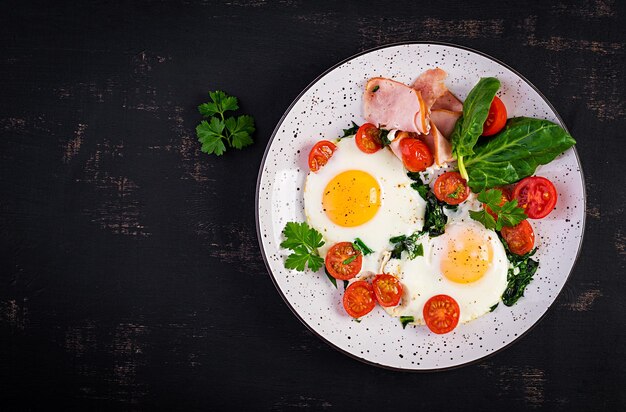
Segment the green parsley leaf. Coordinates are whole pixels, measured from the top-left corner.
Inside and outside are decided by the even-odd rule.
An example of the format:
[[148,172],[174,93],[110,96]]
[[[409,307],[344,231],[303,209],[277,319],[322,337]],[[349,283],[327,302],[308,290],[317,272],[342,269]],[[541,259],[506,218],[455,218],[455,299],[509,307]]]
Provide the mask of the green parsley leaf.
[[202,116],[210,120],[202,120],[196,128],[196,132],[198,139],[202,145],[201,151],[210,154],[222,155],[226,150],[226,145],[232,148],[241,149],[252,144],[253,141],[251,136],[255,130],[253,117],[244,115],[236,117],[225,117],[224,114],[229,111],[234,111],[239,108],[238,101],[236,97],[228,95],[222,91],[213,91],[208,93],[212,101],[199,105],[198,109]]
[[295,251],[287,257],[285,264],[285,268],[301,271],[305,271],[305,266],[314,271],[319,270],[324,264],[324,260],[319,255],[318,248],[325,244],[320,233],[311,227],[305,222],[300,223],[292,222],[288,222],[283,231],[285,239],[280,245],[281,247]]
[[496,221],[487,211],[483,209],[484,210],[478,211],[469,210],[469,214],[472,219],[477,221],[483,224],[487,229],[496,230]]
[[232,146],[237,149],[239,149],[251,145],[253,141],[250,135],[254,132],[254,121],[251,116],[243,115],[237,117],[236,121],[232,117],[226,120],[226,126],[230,134]]
[[379,86],[377,85],[372,89],[372,93],[373,91],[374,93],[378,91],[379,90]]
[[499,302],[490,307],[490,312],[492,312],[498,307],[499,303]]
[[[478,196],[478,200],[483,203],[484,209],[480,211],[470,211],[471,218],[480,222],[488,229],[497,230],[501,230],[503,226],[514,226],[518,224],[527,217],[522,208],[518,207],[518,203],[516,199],[505,202],[501,207],[500,204],[502,197],[502,191],[498,189],[482,190]],[[497,217],[497,220],[485,210],[488,206]]]

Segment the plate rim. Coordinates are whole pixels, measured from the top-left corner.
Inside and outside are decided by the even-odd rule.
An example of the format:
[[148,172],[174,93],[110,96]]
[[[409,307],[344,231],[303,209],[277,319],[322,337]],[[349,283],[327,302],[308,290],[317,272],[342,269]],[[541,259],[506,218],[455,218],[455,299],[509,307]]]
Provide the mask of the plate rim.
[[444,46],[472,52],[487,58],[503,66],[511,71],[530,86],[551,109],[562,127],[571,135],[561,116],[553,105],[537,87],[513,67],[486,53],[466,46],[447,42],[431,41],[404,41],[400,42],[389,43],[365,50],[350,56],[331,66],[316,77],[297,95],[285,111],[276,125],[267,143],[259,169],[256,185],[255,198],[255,221],[257,238],[266,269],[277,291],[297,319],[312,333],[332,348],[362,363],[389,370],[410,373],[443,372],[468,366],[481,362],[495,355],[517,343],[540,323],[552,309],[555,303],[561,295],[572,274],[580,256],[585,235],[587,207],[586,183],[581,161],[575,146],[571,147],[575,156],[581,176],[583,200],[582,232],[577,251],[571,268],[558,294],[542,315],[529,328],[507,344],[496,350],[483,356],[461,364],[439,368],[419,369],[402,368],[378,363],[362,358],[347,351],[334,344],[321,334],[314,330],[296,311],[280,288],[269,264],[260,230],[259,204],[260,186],[264,168],[270,148],[285,119],[296,104],[307,91],[323,77],[343,64],[363,55],[379,50],[399,46],[416,44]]

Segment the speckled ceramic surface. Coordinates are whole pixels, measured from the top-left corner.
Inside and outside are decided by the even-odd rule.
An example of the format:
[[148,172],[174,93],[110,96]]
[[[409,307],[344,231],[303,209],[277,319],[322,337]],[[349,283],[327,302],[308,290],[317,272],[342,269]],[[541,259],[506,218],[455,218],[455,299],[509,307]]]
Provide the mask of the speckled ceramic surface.
[[571,149],[547,166],[541,167],[537,173],[552,180],[560,193],[556,209],[545,219],[532,222],[537,236],[539,269],[523,298],[513,307],[499,306],[495,311],[469,323],[461,325],[448,335],[434,335],[424,326],[409,326],[404,330],[398,319],[390,317],[379,306],[358,324],[345,313],[341,302],[343,287],[335,288],[321,271],[317,273],[292,271],[284,269],[284,259],[288,253],[279,247],[286,221],[304,221],[302,190],[308,170],[307,161],[308,152],[314,143],[323,138],[332,139],[340,136],[352,119],[359,124],[363,123],[361,98],[366,80],[375,76],[387,77],[409,84],[424,70],[439,66],[448,72],[447,87],[463,100],[481,76],[497,76],[502,84],[499,95],[507,106],[509,117],[525,115],[560,122],[558,115],[540,93],[516,72],[485,55],[452,45],[413,43],[387,46],[358,55],[330,69],[310,85],[294,102],[278,125],[269,144],[260,171],[257,192],[257,227],[262,249],[271,277],[288,305],[307,327],[334,347],[361,360],[385,367],[410,370],[433,370],[458,366],[480,359],[505,347],[523,335],[544,315],[563,287],[575,262],[582,240],[584,226],[585,204],[583,177],[575,151]]

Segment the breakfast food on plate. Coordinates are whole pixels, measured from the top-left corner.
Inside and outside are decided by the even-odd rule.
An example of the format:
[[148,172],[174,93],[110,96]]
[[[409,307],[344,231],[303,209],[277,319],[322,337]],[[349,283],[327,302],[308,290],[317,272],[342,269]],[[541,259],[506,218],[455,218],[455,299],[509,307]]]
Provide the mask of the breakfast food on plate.
[[535,234],[528,219],[540,219],[549,215],[557,203],[557,190],[547,178],[533,175],[539,165],[546,164],[576,142],[561,126],[546,120],[521,117],[508,119],[506,106],[496,95],[501,83],[494,77],[482,78],[462,103],[445,85],[446,72],[436,67],[418,76],[411,86],[381,77],[368,80],[363,95],[364,123],[345,130],[342,138],[319,141],[309,152],[309,168],[303,194],[306,223],[287,223],[281,246],[292,251],[284,263],[288,269],[317,271],[323,266],[331,282],[345,281],[343,305],[349,317],[362,318],[379,305],[391,316],[400,318],[403,326],[409,323],[427,326],[434,334],[446,333],[495,309],[500,301],[510,307],[522,296],[539,265],[532,257],[535,252]]

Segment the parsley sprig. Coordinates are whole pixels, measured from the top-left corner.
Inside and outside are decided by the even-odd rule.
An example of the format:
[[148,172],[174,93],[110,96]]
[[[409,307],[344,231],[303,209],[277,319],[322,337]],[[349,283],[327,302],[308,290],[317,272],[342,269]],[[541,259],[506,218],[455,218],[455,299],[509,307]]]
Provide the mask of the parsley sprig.
[[283,231],[285,239],[280,246],[293,251],[287,258],[285,262],[285,267],[289,269],[294,269],[300,271],[304,271],[306,266],[313,271],[319,270],[324,264],[323,258],[319,256],[318,248],[324,245],[322,238],[322,234],[312,228],[305,222],[300,223],[292,222],[288,222]]
[[[482,190],[478,196],[478,200],[484,204],[483,210],[479,211],[470,211],[469,213],[471,218],[482,223],[488,229],[501,230],[503,226],[514,226],[518,224],[527,217],[522,208],[518,207],[518,203],[516,199],[506,202],[502,205],[500,205],[502,198],[502,191],[498,189]],[[497,217],[496,219],[486,211],[487,205]]]
[[255,131],[254,120],[251,116],[245,115],[226,117],[225,112],[234,111],[239,108],[237,98],[229,95],[222,91],[214,91],[208,93],[212,101],[198,105],[198,110],[207,120],[202,120],[196,128],[196,132],[198,139],[202,145],[201,150],[209,155],[213,153],[218,156],[222,155],[226,150],[226,146],[224,142],[231,148],[241,149],[252,144],[253,142],[251,135]]

